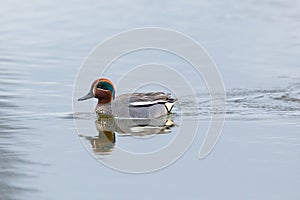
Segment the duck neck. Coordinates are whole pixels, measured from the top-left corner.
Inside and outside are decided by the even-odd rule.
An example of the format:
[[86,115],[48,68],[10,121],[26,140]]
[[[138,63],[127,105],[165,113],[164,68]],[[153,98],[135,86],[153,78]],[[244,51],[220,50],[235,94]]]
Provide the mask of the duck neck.
[[98,105],[102,105],[109,104],[111,103],[111,99],[109,98],[104,98],[106,99],[102,98],[104,99],[98,99]]

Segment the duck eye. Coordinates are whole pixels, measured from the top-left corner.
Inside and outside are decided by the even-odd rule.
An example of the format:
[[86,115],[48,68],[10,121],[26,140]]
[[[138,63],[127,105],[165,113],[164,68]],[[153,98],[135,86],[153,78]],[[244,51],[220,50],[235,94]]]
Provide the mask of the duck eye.
[[113,87],[110,83],[104,82],[101,82],[97,83],[96,89],[97,88],[104,90],[109,90],[112,94],[114,97],[115,92]]
[[97,84],[97,88],[104,89],[106,89],[104,85],[100,82]]
[[99,88],[105,90],[110,90],[111,87],[110,87],[109,83],[104,82],[100,82],[97,84],[97,88]]

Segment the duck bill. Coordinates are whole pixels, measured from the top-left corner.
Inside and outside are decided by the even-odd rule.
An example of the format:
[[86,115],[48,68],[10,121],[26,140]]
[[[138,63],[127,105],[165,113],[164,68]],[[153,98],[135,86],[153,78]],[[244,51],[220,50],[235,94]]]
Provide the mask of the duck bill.
[[82,97],[77,100],[79,101],[83,101],[94,97],[93,93],[91,92],[89,92],[89,93]]

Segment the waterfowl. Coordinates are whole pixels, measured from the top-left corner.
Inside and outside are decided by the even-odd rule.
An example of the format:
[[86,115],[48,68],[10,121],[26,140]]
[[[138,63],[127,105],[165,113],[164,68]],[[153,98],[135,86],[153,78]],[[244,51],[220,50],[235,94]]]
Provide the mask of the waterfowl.
[[78,99],[80,101],[86,100],[92,98],[98,98],[98,103],[95,110],[98,115],[111,115],[115,117],[128,118],[157,118],[164,115],[168,114],[172,109],[176,99],[172,98],[171,94],[162,92],[135,93],[129,94],[125,94],[115,97],[115,88],[112,82],[108,79],[104,78],[101,78],[94,81],[90,87],[90,91],[84,96]]

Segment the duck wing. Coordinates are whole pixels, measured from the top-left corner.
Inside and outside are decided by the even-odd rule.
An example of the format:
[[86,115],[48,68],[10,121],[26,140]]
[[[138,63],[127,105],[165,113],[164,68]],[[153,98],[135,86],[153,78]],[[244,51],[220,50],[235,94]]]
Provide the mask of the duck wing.
[[124,94],[117,97],[112,103],[112,107],[114,107],[114,116],[120,117],[141,118],[155,118],[166,114],[171,111],[173,106],[176,101],[176,99],[171,98],[171,94],[166,93],[162,92],[151,92],[147,93],[140,93]]
[[134,107],[149,107],[153,105],[159,104],[163,104],[165,105],[168,112],[170,112],[174,104],[177,100],[177,99],[172,98],[170,93],[158,92],[149,92],[147,93],[136,93],[128,94],[128,96],[126,98],[125,96],[123,97],[127,99],[127,102],[129,102],[129,106]]

